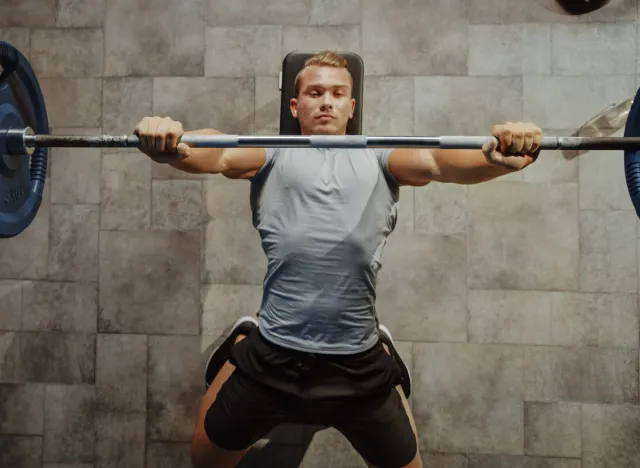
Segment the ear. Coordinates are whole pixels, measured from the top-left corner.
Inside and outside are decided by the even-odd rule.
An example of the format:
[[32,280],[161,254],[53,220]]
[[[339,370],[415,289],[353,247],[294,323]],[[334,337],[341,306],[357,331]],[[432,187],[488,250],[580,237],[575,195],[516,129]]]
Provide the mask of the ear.
[[353,118],[355,110],[356,102],[356,101],[353,97],[351,100],[351,109],[349,117],[350,119]]
[[296,98],[292,98],[291,100],[290,98],[290,110],[292,114],[293,117],[296,118],[298,117],[297,106],[297,100]]

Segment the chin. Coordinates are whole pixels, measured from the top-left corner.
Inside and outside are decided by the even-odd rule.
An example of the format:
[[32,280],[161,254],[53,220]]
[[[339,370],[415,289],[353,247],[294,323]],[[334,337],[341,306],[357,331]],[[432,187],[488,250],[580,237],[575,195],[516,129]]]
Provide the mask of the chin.
[[346,133],[335,125],[317,125],[312,128],[312,133],[322,135],[338,135]]

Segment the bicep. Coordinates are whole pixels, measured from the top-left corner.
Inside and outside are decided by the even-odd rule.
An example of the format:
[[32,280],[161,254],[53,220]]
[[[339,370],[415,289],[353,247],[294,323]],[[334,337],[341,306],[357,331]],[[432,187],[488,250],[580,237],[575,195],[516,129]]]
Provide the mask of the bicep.
[[228,148],[223,151],[221,173],[226,177],[232,179],[248,179],[252,177],[265,165],[267,157],[265,148]]
[[388,164],[391,172],[401,185],[416,186],[421,186],[426,185],[432,181],[437,180],[437,166],[433,156],[432,150],[427,148],[398,148],[390,152]]

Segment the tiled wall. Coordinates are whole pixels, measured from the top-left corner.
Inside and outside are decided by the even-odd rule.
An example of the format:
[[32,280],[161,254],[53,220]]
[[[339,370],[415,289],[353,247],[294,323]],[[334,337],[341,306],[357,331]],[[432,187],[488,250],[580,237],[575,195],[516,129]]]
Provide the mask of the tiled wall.
[[[613,0],[605,9],[583,18],[564,17],[543,7],[547,0],[264,0],[24,0],[0,2],[0,38],[14,43],[29,57],[44,89],[53,133],[128,134],[143,115],[170,115],[188,128],[211,127],[227,132],[272,134],[277,132],[279,107],[277,77],[283,56],[291,50],[344,49],[362,54],[365,63],[364,132],[370,135],[485,135],[493,124],[517,120],[535,121],[550,135],[566,135],[609,103],[633,96],[638,85],[638,0]],[[539,162],[521,173],[473,187],[436,185],[402,191],[400,222],[387,247],[379,283],[379,311],[414,371],[413,405],[426,467],[437,468],[638,468],[640,463],[638,223],[625,187],[620,152],[597,152],[568,163],[556,152],[544,152]],[[45,201],[32,227],[17,238],[0,242],[0,466],[24,468],[187,467],[195,406],[202,393],[201,352],[236,316],[254,312],[259,302],[265,262],[249,218],[248,183],[185,174],[151,162],[135,150],[59,149],[53,151]],[[304,453],[312,432],[294,428],[279,431],[248,458],[244,466],[297,466],[296,456],[305,468],[364,466],[343,438],[332,430],[318,433]]]

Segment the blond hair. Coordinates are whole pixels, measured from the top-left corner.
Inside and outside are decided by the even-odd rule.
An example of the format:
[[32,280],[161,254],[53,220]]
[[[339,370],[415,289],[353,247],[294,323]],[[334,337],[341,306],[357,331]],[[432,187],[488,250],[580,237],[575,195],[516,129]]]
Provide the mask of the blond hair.
[[[303,66],[297,75],[294,82],[295,96],[298,96],[300,89],[300,78],[303,71],[310,66],[321,66],[339,68],[345,68],[348,72],[348,60],[334,51],[326,50],[309,57],[304,63]],[[352,88],[353,86],[353,79],[349,71],[349,75]]]

